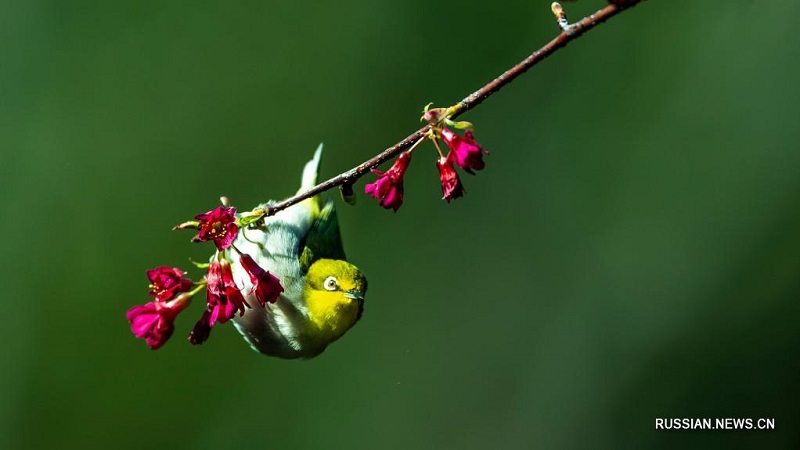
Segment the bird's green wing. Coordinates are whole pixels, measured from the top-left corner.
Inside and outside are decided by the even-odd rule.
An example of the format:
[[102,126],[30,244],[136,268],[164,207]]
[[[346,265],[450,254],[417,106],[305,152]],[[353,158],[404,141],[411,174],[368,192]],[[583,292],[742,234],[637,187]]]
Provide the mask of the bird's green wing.
[[341,237],[338,220],[334,206],[333,201],[329,201],[321,210],[318,215],[314,220],[306,236],[300,244],[299,254],[300,256],[300,266],[303,273],[306,273],[312,264],[319,259],[324,258],[329,259],[342,260],[346,259]]

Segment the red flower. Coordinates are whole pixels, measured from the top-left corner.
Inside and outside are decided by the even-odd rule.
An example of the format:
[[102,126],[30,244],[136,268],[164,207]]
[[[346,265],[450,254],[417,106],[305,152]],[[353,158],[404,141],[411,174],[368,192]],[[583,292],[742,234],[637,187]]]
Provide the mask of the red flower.
[[436,165],[439,171],[443,195],[443,198],[449,202],[453,199],[463,196],[464,192],[463,186],[455,169],[452,164],[453,152],[451,152],[445,157],[441,157],[436,161]]
[[206,213],[196,215],[195,217],[199,222],[199,231],[197,236],[193,240],[196,242],[204,242],[212,239],[219,250],[224,250],[229,247],[236,237],[238,230],[235,220],[236,208],[220,206]]
[[210,313],[209,324],[213,326],[216,322],[224,323],[234,316],[237,311],[242,315],[245,313],[245,306],[249,307],[244,298],[240,290],[234,282],[230,264],[227,260],[223,258],[219,261],[212,261],[209,266],[207,277],[207,302]]
[[131,325],[131,330],[137,338],[142,338],[154,350],[160,348],[171,336],[174,330],[174,321],[177,316],[190,302],[190,297],[186,294],[181,294],[175,300],[168,302],[157,301],[146,303],[145,305],[135,306],[127,311],[126,317]]
[[170,268],[165,266],[161,266],[147,271],[147,276],[150,282],[150,288],[149,295],[155,297],[159,301],[166,301],[174,297],[177,293],[189,291],[192,286],[192,281],[187,278],[181,278],[186,272],[176,268]]
[[387,209],[392,209],[396,212],[402,204],[403,200],[403,176],[410,162],[411,155],[408,151],[400,154],[390,169],[383,173],[375,169],[371,171],[380,177],[373,183],[365,185],[365,192],[374,198],[379,199],[379,205]]
[[206,309],[200,319],[195,325],[189,336],[189,341],[194,345],[199,345],[205,342],[210,335],[212,325],[210,321],[211,312],[207,309]]
[[263,308],[267,302],[274,304],[284,290],[280,283],[279,279],[263,269],[247,254],[241,254],[240,261],[242,265],[250,277],[253,288],[256,298]]
[[444,128],[440,132],[443,139],[455,156],[454,162],[465,171],[471,174],[474,174],[473,170],[480,170],[484,168],[485,164],[483,160],[483,156],[486,152],[475,142],[473,133],[469,130],[466,131],[463,138],[455,133],[448,129]]

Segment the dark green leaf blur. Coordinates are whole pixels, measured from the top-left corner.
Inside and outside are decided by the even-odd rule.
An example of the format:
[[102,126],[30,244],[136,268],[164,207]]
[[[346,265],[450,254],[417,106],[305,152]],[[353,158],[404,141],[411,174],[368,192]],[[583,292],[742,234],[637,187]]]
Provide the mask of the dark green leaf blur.
[[[705,2],[647,1],[575,41],[462,118],[476,123],[476,139],[490,151],[485,171],[462,177],[468,194],[450,204],[443,203],[431,144],[416,152],[406,177],[406,202],[397,214],[382,209],[357,186],[358,206],[337,202],[347,255],[370,279],[363,321],[314,361],[284,361],[253,353],[231,326],[216,326],[207,344],[194,348],[185,339],[202,308],[195,304],[178,318],[173,339],[155,353],[130,333],[124,311],[148,300],[145,270],[162,264],[190,269],[189,258],[204,260],[213,246],[188,243],[192,233],[169,228],[217,205],[222,194],[242,209],[295,192],[303,164],[324,141],[323,178],[350,168],[414,131],[424,104],[452,105],[539,47],[559,32],[547,1],[480,2],[380,1],[298,2],[34,1],[0,2],[0,177],[2,181],[2,349],[0,353],[0,449],[263,449],[798,448],[800,444],[800,48],[800,2],[790,0]],[[657,431],[656,418],[775,418],[774,431]],[[564,3],[570,20],[589,14],[605,4],[597,0]]]

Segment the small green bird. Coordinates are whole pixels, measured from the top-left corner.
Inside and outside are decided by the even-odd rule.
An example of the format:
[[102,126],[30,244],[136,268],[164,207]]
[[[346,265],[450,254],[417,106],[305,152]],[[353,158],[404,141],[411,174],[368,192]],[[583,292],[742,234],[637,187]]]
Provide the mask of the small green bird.
[[[317,356],[353,326],[361,318],[367,281],[363,273],[355,266],[346,261],[337,217],[331,200],[321,207],[319,197],[312,197],[266,218],[263,223],[242,229],[233,244],[236,248],[249,255],[263,268],[279,278],[284,290],[277,302],[267,304],[262,308],[256,300],[248,303],[255,306],[247,310],[243,316],[233,318],[236,328],[255,351],[282,358],[311,358]],[[321,143],[311,160],[304,166],[299,193],[316,185],[322,152]],[[238,261],[233,266],[234,275],[245,283],[243,292],[251,292],[252,285],[242,265]]]

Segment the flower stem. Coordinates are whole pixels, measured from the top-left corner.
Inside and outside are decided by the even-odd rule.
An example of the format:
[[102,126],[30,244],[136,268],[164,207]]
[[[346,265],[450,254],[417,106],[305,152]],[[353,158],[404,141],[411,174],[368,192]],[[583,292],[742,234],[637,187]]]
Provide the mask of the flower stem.
[[409,153],[413,152],[421,143],[425,141],[425,137],[421,138],[410,147],[407,151]]
[[201,291],[206,288],[207,282],[205,278],[200,281],[196,283],[196,287],[190,291],[189,290],[188,296],[191,297],[195,296],[195,295]]
[[444,158],[444,155],[441,149],[437,139],[434,134],[429,135],[431,136],[430,138],[435,147],[440,158]]

